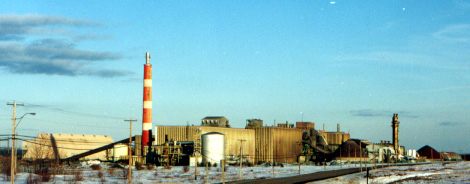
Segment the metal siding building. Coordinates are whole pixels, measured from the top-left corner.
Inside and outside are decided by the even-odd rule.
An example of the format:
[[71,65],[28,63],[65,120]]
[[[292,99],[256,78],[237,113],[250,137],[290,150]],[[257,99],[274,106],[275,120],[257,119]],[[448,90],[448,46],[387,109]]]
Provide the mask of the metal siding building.
[[272,127],[264,127],[255,129],[256,133],[256,155],[255,164],[262,161],[267,162],[296,162],[297,158],[300,154],[302,149],[300,144],[299,144],[302,139],[303,130],[299,129],[286,128]]
[[[31,160],[40,159],[53,159],[58,157],[58,159],[62,159],[88,151],[97,148],[110,144],[114,142],[111,137],[107,136],[97,135],[85,135],[63,134],[40,134],[35,140],[27,141],[23,141],[23,146],[27,151],[23,158]],[[112,155],[106,150],[86,157],[83,159],[92,159],[107,160],[112,158]]]
[[255,150],[255,130],[251,129],[225,128],[220,127],[200,126],[155,126],[155,145],[159,145],[164,144],[165,140],[165,135],[169,135],[168,136],[169,141],[195,141],[196,130],[200,130],[199,136],[206,133],[211,132],[217,132],[225,134],[225,144],[226,146],[225,151],[227,157],[232,155],[236,157],[240,155],[241,140],[247,140],[243,142],[243,155],[249,155],[250,162],[254,162]]
[[313,122],[296,122],[296,128],[299,129],[315,129],[315,123]]
[[350,134],[349,134],[342,132],[326,132],[326,137],[328,144],[333,145],[340,145],[350,139]]

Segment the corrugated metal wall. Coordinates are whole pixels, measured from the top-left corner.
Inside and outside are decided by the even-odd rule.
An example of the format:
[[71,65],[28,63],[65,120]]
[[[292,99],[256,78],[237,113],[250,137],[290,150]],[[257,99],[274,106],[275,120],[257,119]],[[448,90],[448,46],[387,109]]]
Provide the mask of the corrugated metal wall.
[[257,128],[255,129],[256,133],[256,137],[255,148],[256,146],[255,153],[255,163],[257,163],[261,161],[270,162],[274,161],[273,160],[273,145],[272,132],[272,128],[270,127],[260,127],[262,128]]
[[296,128],[301,129],[315,129],[315,124],[312,122],[296,122]]
[[344,142],[350,139],[350,134],[348,133],[349,134],[345,134],[347,133],[343,134],[343,142]]
[[303,130],[299,129],[272,127],[266,127],[251,129],[223,128],[218,127],[196,126],[155,126],[156,138],[155,144],[159,145],[164,143],[165,135],[168,135],[169,140],[173,139],[175,141],[194,141],[194,137],[196,129],[200,129],[201,135],[208,132],[219,132],[225,134],[226,142],[226,157],[231,155],[238,156],[240,153],[240,139],[246,140],[243,144],[244,155],[248,154],[252,162],[258,163],[259,161],[272,162],[296,162],[301,152],[301,146],[298,142],[302,140],[302,134]]
[[198,128],[200,131],[200,135],[210,132],[217,132],[225,134],[226,144],[226,156],[232,155],[237,157],[240,153],[241,140],[245,140],[243,143],[243,155],[250,155],[250,161],[254,163],[255,147],[255,130],[251,129],[224,128],[219,127],[197,126],[156,126],[155,128],[156,136],[155,134],[156,139],[155,144],[158,145],[165,143],[165,135],[168,135],[168,140],[181,141],[194,141],[194,136]]
[[272,127],[264,127],[260,128],[256,128],[256,157],[255,162],[257,163],[261,161],[270,162],[296,162],[298,157],[301,152],[301,146],[299,143],[302,139],[302,134],[303,130],[299,129],[286,128]]
[[142,154],[142,145],[141,147],[142,141],[142,136],[140,135],[136,135],[135,138],[134,145],[135,143],[134,150],[134,154],[137,156],[141,156]]
[[328,144],[333,145],[339,145],[346,141],[350,139],[350,134],[349,134],[342,132],[327,132],[326,135],[328,136],[326,136],[328,143]]

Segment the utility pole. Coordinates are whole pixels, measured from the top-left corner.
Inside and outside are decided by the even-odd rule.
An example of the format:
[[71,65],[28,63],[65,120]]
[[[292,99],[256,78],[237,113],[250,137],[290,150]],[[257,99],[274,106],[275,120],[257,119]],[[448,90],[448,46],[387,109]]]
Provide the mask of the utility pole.
[[357,160],[357,155],[356,151],[357,149],[356,148],[358,147],[354,147],[354,156],[355,160],[354,165],[355,163],[354,167],[357,167],[357,162],[356,164]]
[[431,149],[431,166],[433,163],[433,159],[434,161],[433,155],[433,151]]
[[125,120],[123,121],[129,122],[130,126],[130,134],[128,146],[128,151],[129,163],[128,180],[129,184],[131,184],[132,174],[131,175],[132,171],[131,167],[132,165],[132,153],[131,149],[132,137],[132,123],[138,121],[134,119],[128,119],[130,120]]
[[340,169],[342,169],[342,161],[341,156],[342,158],[341,149],[341,145],[339,148],[340,158],[339,156],[340,160]]
[[[299,166],[298,164],[299,168],[299,175],[301,175],[301,168],[300,155],[298,158],[298,162]],[[302,146],[302,142],[298,141],[297,144],[301,146]]]
[[464,158],[463,158],[465,162],[466,160],[466,150],[464,146],[464,153],[463,151]]
[[273,156],[272,163],[272,171],[273,177],[271,178],[275,178],[275,173],[274,162],[274,158]]
[[240,167],[239,176],[241,180],[242,178],[242,171],[243,155],[243,142],[247,140],[240,139],[240,143],[241,141],[240,146]]
[[13,149],[16,147],[15,127],[16,129],[16,107],[19,106],[24,106],[24,104],[17,104],[14,100],[12,104],[8,103],[7,104],[7,105],[11,105],[13,106],[13,110],[12,127],[12,142],[11,161],[11,183],[14,184],[15,178],[14,180],[16,169],[16,150]]
[[348,146],[348,167],[351,167],[351,163],[349,162],[351,162],[351,158],[349,154],[350,151],[351,153],[351,149],[349,147],[349,143]]
[[195,164],[195,180],[197,180],[197,176],[198,160],[198,156],[200,152],[200,146],[201,138],[200,133],[201,135],[201,131],[200,129],[196,129],[194,135],[194,149],[195,161],[196,159]]
[[363,158],[362,154],[363,150],[362,145],[362,139],[360,142],[360,167],[361,169],[360,169],[362,173],[362,167]]
[[222,172],[223,184],[225,184],[225,158],[224,160],[223,158],[221,166],[222,164],[221,168],[222,166]]

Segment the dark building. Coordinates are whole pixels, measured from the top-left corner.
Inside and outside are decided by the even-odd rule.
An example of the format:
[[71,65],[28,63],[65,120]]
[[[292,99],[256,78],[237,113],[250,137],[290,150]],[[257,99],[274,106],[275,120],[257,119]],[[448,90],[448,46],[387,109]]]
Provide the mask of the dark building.
[[422,157],[426,157],[427,159],[438,160],[442,159],[442,157],[440,153],[428,145],[426,145],[417,151],[421,158]]

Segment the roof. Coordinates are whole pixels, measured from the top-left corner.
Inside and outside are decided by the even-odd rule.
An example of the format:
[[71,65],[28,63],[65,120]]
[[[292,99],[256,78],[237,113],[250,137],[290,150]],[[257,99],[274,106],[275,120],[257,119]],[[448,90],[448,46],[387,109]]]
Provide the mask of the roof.
[[206,116],[206,117],[202,119],[217,119],[226,118],[223,116]]
[[462,160],[461,154],[460,156],[459,154],[452,152],[440,152],[441,156],[445,159],[450,160]]
[[442,159],[442,158],[439,152],[437,151],[433,148],[428,145],[425,146],[421,148],[417,151],[420,156],[424,156],[428,158],[429,159]]
[[[334,157],[360,157],[361,154],[359,145],[360,141],[359,139],[350,139],[348,140],[339,146],[339,148],[333,153]],[[368,157],[367,156],[366,152],[362,152],[362,156],[364,157]],[[362,148],[365,148],[366,145],[363,141],[362,146]]]

